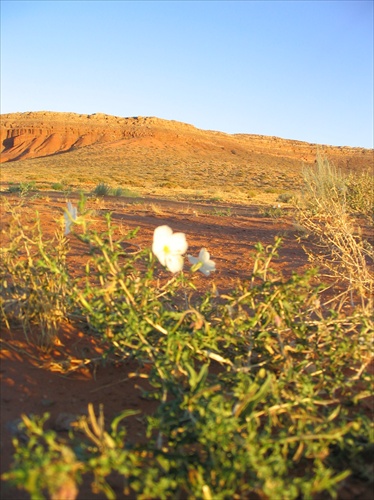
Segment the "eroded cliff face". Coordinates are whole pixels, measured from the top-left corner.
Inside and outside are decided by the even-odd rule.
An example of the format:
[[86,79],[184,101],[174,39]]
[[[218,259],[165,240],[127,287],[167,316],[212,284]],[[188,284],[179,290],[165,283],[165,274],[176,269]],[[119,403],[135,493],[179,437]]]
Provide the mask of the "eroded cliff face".
[[70,113],[32,112],[28,113],[20,113],[1,115],[1,161],[4,162],[52,155],[95,144],[109,143],[128,138],[134,138],[154,135],[153,129],[159,120],[152,118],[122,118],[99,114],[89,115],[81,115]]
[[6,162],[40,157],[69,152],[75,149],[93,145],[105,145],[105,149],[113,147],[132,147],[135,143],[150,144],[154,148],[169,148],[173,150],[173,155],[177,157],[179,150],[185,156],[190,151],[194,153],[198,152],[205,156],[210,154],[219,155],[226,158],[240,157],[245,161],[253,155],[264,155],[281,158],[286,158],[307,163],[313,163],[318,152],[325,154],[339,167],[348,168],[373,168],[373,150],[359,148],[327,146],[266,136],[241,134],[227,134],[214,131],[200,130],[191,125],[171,120],[165,120],[154,117],[137,117],[125,118],[98,113],[90,115],[70,113],[37,112],[1,114],[0,142],[1,146],[1,162]]

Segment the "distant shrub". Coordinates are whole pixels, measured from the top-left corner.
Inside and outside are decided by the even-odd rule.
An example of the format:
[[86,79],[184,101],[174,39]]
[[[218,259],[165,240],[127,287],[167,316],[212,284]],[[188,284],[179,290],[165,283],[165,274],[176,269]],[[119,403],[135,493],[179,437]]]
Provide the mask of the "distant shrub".
[[8,187],[8,192],[13,193],[17,193],[21,191],[20,186],[20,184],[16,184],[11,183]]
[[100,183],[94,188],[93,193],[94,194],[97,196],[108,196],[110,193],[111,189],[108,185],[104,183]]
[[19,193],[22,195],[24,195],[31,190],[35,189],[36,185],[37,184],[33,181],[34,182],[23,182],[15,184],[11,183],[9,184],[8,188],[8,192],[13,193]]
[[51,186],[52,189],[58,191],[63,191],[65,188],[63,184],[61,183],[53,183]]
[[265,217],[268,217],[276,219],[281,217],[284,215],[284,211],[280,205],[275,205],[273,206],[264,208],[260,210],[260,214]]
[[134,197],[139,197],[138,193],[127,188],[123,188],[119,187],[113,188],[104,183],[100,183],[94,188],[93,193],[94,195],[98,196],[102,196],[129,197],[133,198]]
[[129,197],[139,197],[139,193],[138,193],[127,188],[122,189],[120,188],[122,192],[122,196]]
[[294,198],[294,195],[290,193],[283,193],[279,195],[276,200],[277,202],[288,203]]
[[111,189],[109,194],[111,194],[113,196],[119,197],[124,196],[124,192],[122,188],[120,187],[115,188]]
[[247,190],[247,198],[254,198],[257,194],[257,192],[253,190],[249,190],[248,192]]

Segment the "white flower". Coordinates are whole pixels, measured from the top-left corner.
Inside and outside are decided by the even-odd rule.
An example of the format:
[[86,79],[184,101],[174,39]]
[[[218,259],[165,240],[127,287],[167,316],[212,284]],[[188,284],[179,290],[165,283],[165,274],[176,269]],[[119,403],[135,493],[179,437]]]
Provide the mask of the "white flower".
[[65,232],[64,234],[66,235],[70,233],[71,224],[77,219],[77,207],[73,206],[73,204],[69,201],[67,204],[67,212],[66,210],[64,214],[65,224]]
[[156,228],[154,232],[152,250],[155,255],[163,266],[166,266],[168,270],[174,273],[181,271],[183,268],[183,259],[182,255],[187,251],[188,246],[185,235],[184,233],[173,233],[172,229],[167,224]]
[[197,269],[202,272],[205,276],[209,276],[211,272],[215,271],[216,270],[215,263],[214,261],[210,260],[210,255],[208,251],[204,248],[202,248],[199,253],[199,254],[198,258],[188,255],[189,262],[194,266],[199,264],[200,265]]

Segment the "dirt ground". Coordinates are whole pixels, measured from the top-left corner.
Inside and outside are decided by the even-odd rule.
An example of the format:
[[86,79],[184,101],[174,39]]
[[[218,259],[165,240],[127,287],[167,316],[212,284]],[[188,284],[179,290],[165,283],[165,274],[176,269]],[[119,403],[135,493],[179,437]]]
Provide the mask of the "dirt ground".
[[[142,398],[142,390],[147,388],[145,379],[135,375],[143,371],[134,360],[119,364],[112,360],[101,366],[93,361],[101,355],[101,348],[92,336],[69,323],[62,327],[56,344],[49,353],[43,352],[34,345],[27,342],[23,332],[20,328],[1,329],[1,472],[8,471],[13,450],[11,441],[21,414],[51,414],[47,425],[66,436],[70,420],[76,415],[87,413],[87,404],[92,402],[96,411],[103,403],[106,420],[110,421],[119,413],[127,408],[138,409],[147,414],[151,414],[157,404]],[[217,271],[208,278],[198,273],[192,278],[198,290],[207,290],[214,280],[220,294],[233,289],[238,279],[244,279],[250,275],[256,243],[260,242],[264,245],[272,244],[278,234],[284,239],[278,258],[272,266],[287,275],[294,271],[302,271],[309,266],[307,257],[297,240],[298,232],[288,208],[284,208],[284,216],[278,219],[262,216],[260,206],[218,205],[168,201],[112,198],[89,200],[88,205],[96,211],[95,218],[108,211],[113,212],[113,220],[123,233],[138,226],[140,229],[132,243],[142,248],[151,247],[153,232],[157,226],[167,224],[175,231],[185,232],[189,246],[188,252],[196,256],[202,246],[206,247],[216,264]],[[66,205],[66,199],[60,194],[51,192],[29,199],[22,209],[25,219],[32,219],[36,209],[40,212],[44,234],[52,237]],[[137,416],[126,419],[129,440],[144,440],[145,423],[142,417]],[[349,483],[340,496],[341,500],[372,499],[371,493],[359,484]],[[70,234],[71,262],[78,268],[87,258],[82,252],[81,243]],[[2,483],[0,496],[1,500],[21,500],[29,498],[25,493],[12,490]],[[83,485],[78,496],[79,500],[99,499],[105,497],[92,494],[89,483]],[[6,230],[10,214],[3,208],[1,227]],[[15,201],[15,196],[6,194],[5,198]],[[69,197],[76,204],[77,198]],[[118,489],[118,499],[122,495]]]

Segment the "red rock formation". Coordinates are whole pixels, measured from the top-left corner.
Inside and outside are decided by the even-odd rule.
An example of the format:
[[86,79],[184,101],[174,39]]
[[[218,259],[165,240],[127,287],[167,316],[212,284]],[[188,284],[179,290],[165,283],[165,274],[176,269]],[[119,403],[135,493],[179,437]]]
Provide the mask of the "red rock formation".
[[0,139],[1,143],[1,162],[6,162],[34,158],[62,153],[87,146],[101,144],[106,147],[117,147],[126,143],[130,146],[137,142],[147,142],[158,148],[172,147],[174,152],[181,150],[185,156],[189,150],[206,155],[219,153],[223,156],[237,155],[247,160],[253,154],[294,159],[301,162],[312,163],[315,159],[319,149],[339,166],[348,167],[353,164],[359,168],[373,168],[373,150],[361,148],[322,146],[305,142],[258,135],[232,134],[197,129],[193,126],[179,122],[151,117],[140,117],[124,118],[102,114],[85,115],[72,113],[34,112],[1,115]]

